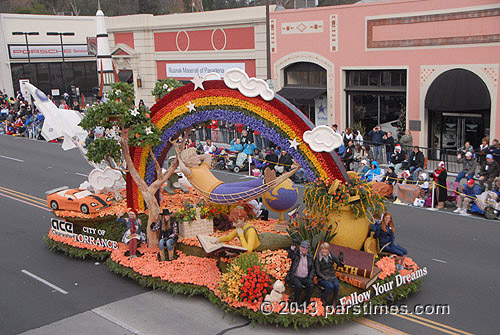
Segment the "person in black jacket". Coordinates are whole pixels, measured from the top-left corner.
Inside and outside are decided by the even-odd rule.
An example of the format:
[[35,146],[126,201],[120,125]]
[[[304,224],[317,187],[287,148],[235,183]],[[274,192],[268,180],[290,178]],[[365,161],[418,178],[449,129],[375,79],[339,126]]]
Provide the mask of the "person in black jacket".
[[374,159],[378,161],[378,162],[382,162],[383,160],[382,145],[384,141],[383,137],[386,135],[384,131],[382,131],[380,126],[378,125],[372,129],[368,134],[368,135],[372,137],[373,148],[374,154]]
[[393,154],[395,146],[395,142],[394,137],[393,137],[391,132],[387,132],[383,137],[383,140],[385,144],[386,149],[386,153],[387,163],[390,164],[392,160],[392,156],[391,155]]
[[395,147],[394,151],[391,155],[391,159],[390,162],[394,167],[394,172],[397,174],[402,166],[403,162],[406,158],[406,153],[401,149],[401,145],[397,144]]
[[337,302],[338,295],[339,289],[339,283],[338,279],[335,274],[334,263],[335,263],[339,266],[344,266],[343,262],[342,257],[338,258],[330,252],[330,246],[327,242],[323,242],[320,246],[319,252],[316,258],[315,263],[315,269],[318,280],[318,284],[325,288],[321,296],[321,300],[324,306],[328,305],[327,304],[327,300],[333,290],[333,306],[336,306]]
[[174,256],[174,246],[178,239],[178,224],[171,216],[172,213],[167,209],[164,209],[160,215],[161,224],[161,228],[159,236],[160,259],[165,262],[165,253],[163,249],[166,247],[168,254],[168,260],[173,260]]
[[[308,241],[305,240],[301,242],[298,251],[295,246],[292,246],[288,252],[288,258],[292,258],[292,263],[285,280],[288,284],[292,284],[294,287],[294,301],[298,303],[299,307],[305,301],[307,306],[309,305],[314,285],[313,279],[315,272],[313,255],[309,252],[310,246]],[[302,288],[304,285],[306,293],[304,299],[301,299]]]
[[487,154],[485,163],[482,166],[479,173],[480,176],[479,181],[481,187],[484,188],[486,182],[488,190],[492,190],[493,180],[500,175],[500,168],[498,163],[494,159],[492,154]]
[[344,164],[347,171],[351,171],[351,167],[350,166],[354,159],[354,144],[353,140],[349,140],[346,148],[342,157],[342,160]]
[[443,209],[445,202],[448,198],[447,193],[447,187],[446,183],[447,177],[447,172],[445,166],[445,164],[442,160],[438,165],[438,166],[433,173],[433,180],[436,184],[436,193],[437,193],[436,197],[438,201],[437,209]]
[[290,171],[291,167],[293,163],[291,156],[284,150],[283,149],[278,159],[278,163],[275,167],[276,172],[280,175],[281,174]]
[[410,154],[408,158],[409,170],[411,174],[412,172],[412,179],[415,181],[419,180],[418,179],[418,173],[423,170],[424,166],[424,161],[425,161],[423,153],[419,150],[419,147],[415,146]]
[[[274,148],[271,148],[267,153],[265,157],[265,164],[272,170],[274,170],[276,165],[277,162],[278,164],[278,157]],[[265,169],[265,167],[262,168]]]

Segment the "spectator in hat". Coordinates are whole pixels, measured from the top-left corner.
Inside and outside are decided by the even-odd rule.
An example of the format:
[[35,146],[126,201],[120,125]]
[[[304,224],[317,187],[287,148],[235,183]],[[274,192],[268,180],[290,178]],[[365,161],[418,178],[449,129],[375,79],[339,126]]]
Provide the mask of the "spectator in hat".
[[178,224],[171,216],[172,212],[169,211],[169,209],[163,209],[160,215],[161,224],[161,228],[159,236],[160,259],[165,262],[165,254],[164,249],[167,248],[168,256],[168,261],[173,260],[174,256],[174,246],[178,239],[178,234],[179,230],[178,228]]
[[394,171],[397,175],[398,173],[401,168],[406,157],[406,154],[402,149],[400,144],[397,144],[394,149],[394,151],[391,155],[390,158],[390,162],[394,167]]
[[466,178],[466,180],[474,179],[473,178],[475,173],[477,162],[473,158],[473,154],[469,151],[465,153],[465,159],[462,154],[463,153],[458,153],[457,158],[457,163],[462,164],[463,164],[463,167],[461,172],[457,175],[453,189],[456,190],[462,178]]
[[480,176],[479,181],[481,188],[484,188],[486,183],[489,190],[492,190],[492,185],[495,178],[499,176],[500,172],[500,168],[498,163],[493,159],[493,154],[487,154],[485,163],[482,166],[479,173]]
[[369,169],[367,160],[363,159],[362,161],[361,159],[360,166],[358,172],[358,173],[360,176],[364,176],[370,169]]
[[478,195],[482,193],[480,186],[476,185],[474,179],[469,179],[466,184],[462,192],[457,198],[457,209],[453,213],[458,213],[463,215],[467,215],[467,208],[471,201],[474,201]]
[[436,189],[438,202],[437,209],[443,209],[445,202],[448,198],[447,193],[447,187],[446,182],[447,176],[447,172],[444,161],[441,161],[436,168],[433,173],[433,180],[437,185]]
[[[294,301],[300,305],[305,301],[307,305],[309,304],[314,286],[313,280],[315,272],[313,255],[310,252],[310,245],[308,241],[304,240],[300,244],[298,249],[293,245],[288,252],[288,256],[292,261],[292,263],[285,279],[288,284],[292,284],[294,287]],[[302,300],[302,294],[303,286],[305,291],[305,296]]]

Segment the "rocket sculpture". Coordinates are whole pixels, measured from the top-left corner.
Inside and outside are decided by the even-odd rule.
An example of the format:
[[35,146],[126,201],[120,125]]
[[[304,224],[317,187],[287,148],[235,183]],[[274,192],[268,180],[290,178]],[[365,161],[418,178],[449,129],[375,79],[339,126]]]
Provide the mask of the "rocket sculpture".
[[99,74],[100,85],[100,89],[99,96],[102,96],[103,92],[104,86],[110,87],[111,83],[115,82],[115,76],[112,61],[112,57],[110,51],[109,41],[105,23],[105,17],[103,11],[99,8],[96,13],[97,53],[97,70]]

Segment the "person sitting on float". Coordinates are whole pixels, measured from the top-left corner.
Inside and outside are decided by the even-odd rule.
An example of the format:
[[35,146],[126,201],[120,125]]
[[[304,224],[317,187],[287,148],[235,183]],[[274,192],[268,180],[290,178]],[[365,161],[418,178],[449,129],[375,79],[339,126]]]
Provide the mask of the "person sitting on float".
[[168,254],[168,260],[174,260],[174,246],[178,239],[178,224],[171,216],[172,212],[167,209],[165,209],[160,213],[161,227],[159,238],[160,259],[165,262],[165,253],[163,249],[166,247]]
[[379,240],[380,247],[388,243],[390,243],[382,251],[396,254],[399,256],[407,255],[407,250],[394,242],[395,238],[395,228],[392,216],[392,214],[386,211],[381,218],[379,222],[378,219],[375,223],[370,225],[371,229],[375,232],[375,235]]
[[[212,158],[212,155],[203,154],[198,156],[195,148],[187,148],[180,153],[179,168],[193,186],[194,186],[213,202],[232,195],[239,194],[249,194],[257,188],[263,186],[263,179],[257,178],[247,181],[230,183],[226,183],[216,178],[210,170]],[[267,168],[264,174],[268,183],[277,177]],[[293,170],[279,177],[284,180],[290,177],[297,171],[299,167],[294,165]]]
[[342,259],[337,258],[334,254],[330,252],[330,245],[326,242],[320,243],[319,253],[315,260],[315,267],[316,275],[318,279],[318,284],[325,289],[321,295],[321,299],[323,306],[327,306],[327,299],[333,291],[333,306],[337,306],[337,301],[339,289],[339,283],[338,279],[335,274],[334,263],[335,263],[339,266],[343,266],[344,264]]
[[395,228],[392,216],[390,213],[386,212],[382,216],[380,221],[376,221],[375,223],[370,225],[370,229],[374,231],[374,237],[378,238],[380,247],[386,246],[380,251],[391,253],[396,255],[400,257],[399,262],[400,267],[403,264],[406,253],[407,255],[407,250],[400,246],[395,243]]
[[237,237],[238,237],[243,247],[247,249],[249,253],[253,251],[260,246],[260,241],[256,229],[247,221],[253,213],[253,208],[246,204],[243,206],[238,206],[231,210],[229,214],[229,219],[233,224],[236,229],[230,233],[224,236],[218,238],[218,242],[227,242],[232,240]]
[[361,178],[362,180],[373,181],[379,176],[381,175],[381,169],[380,169],[378,164],[375,160],[371,162],[371,169]]
[[126,244],[129,248],[129,255],[131,259],[136,257],[137,248],[140,243],[142,239],[141,226],[141,220],[137,218],[137,212],[133,209],[129,209],[128,214],[128,218],[121,218],[125,213],[121,211],[118,215],[117,219],[117,223],[126,224],[128,230],[123,234],[122,242]]
[[[285,282],[294,286],[294,297],[293,301],[296,302],[300,307],[305,301],[306,305],[309,305],[314,285],[314,281],[313,281],[315,273],[314,258],[310,250],[310,244],[307,240],[303,240],[297,249],[293,244],[289,249],[287,257],[293,261],[285,278]],[[302,291],[305,290],[305,296],[302,300]]]

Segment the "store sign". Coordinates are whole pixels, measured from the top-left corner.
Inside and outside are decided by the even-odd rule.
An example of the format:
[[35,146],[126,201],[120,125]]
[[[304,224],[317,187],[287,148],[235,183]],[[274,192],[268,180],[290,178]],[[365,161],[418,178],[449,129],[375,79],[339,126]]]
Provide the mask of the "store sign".
[[[62,58],[62,53],[60,45],[29,45],[30,58]],[[86,43],[81,45],[64,45],[64,57],[70,58],[75,57],[90,57],[88,49]],[[28,50],[26,45],[9,45],[9,55],[11,59],[28,59]]]
[[208,73],[216,73],[223,77],[226,71],[232,68],[238,68],[245,71],[245,63],[170,63],[166,65],[166,74],[168,78],[175,77],[188,78],[195,77],[197,73],[201,77]]

